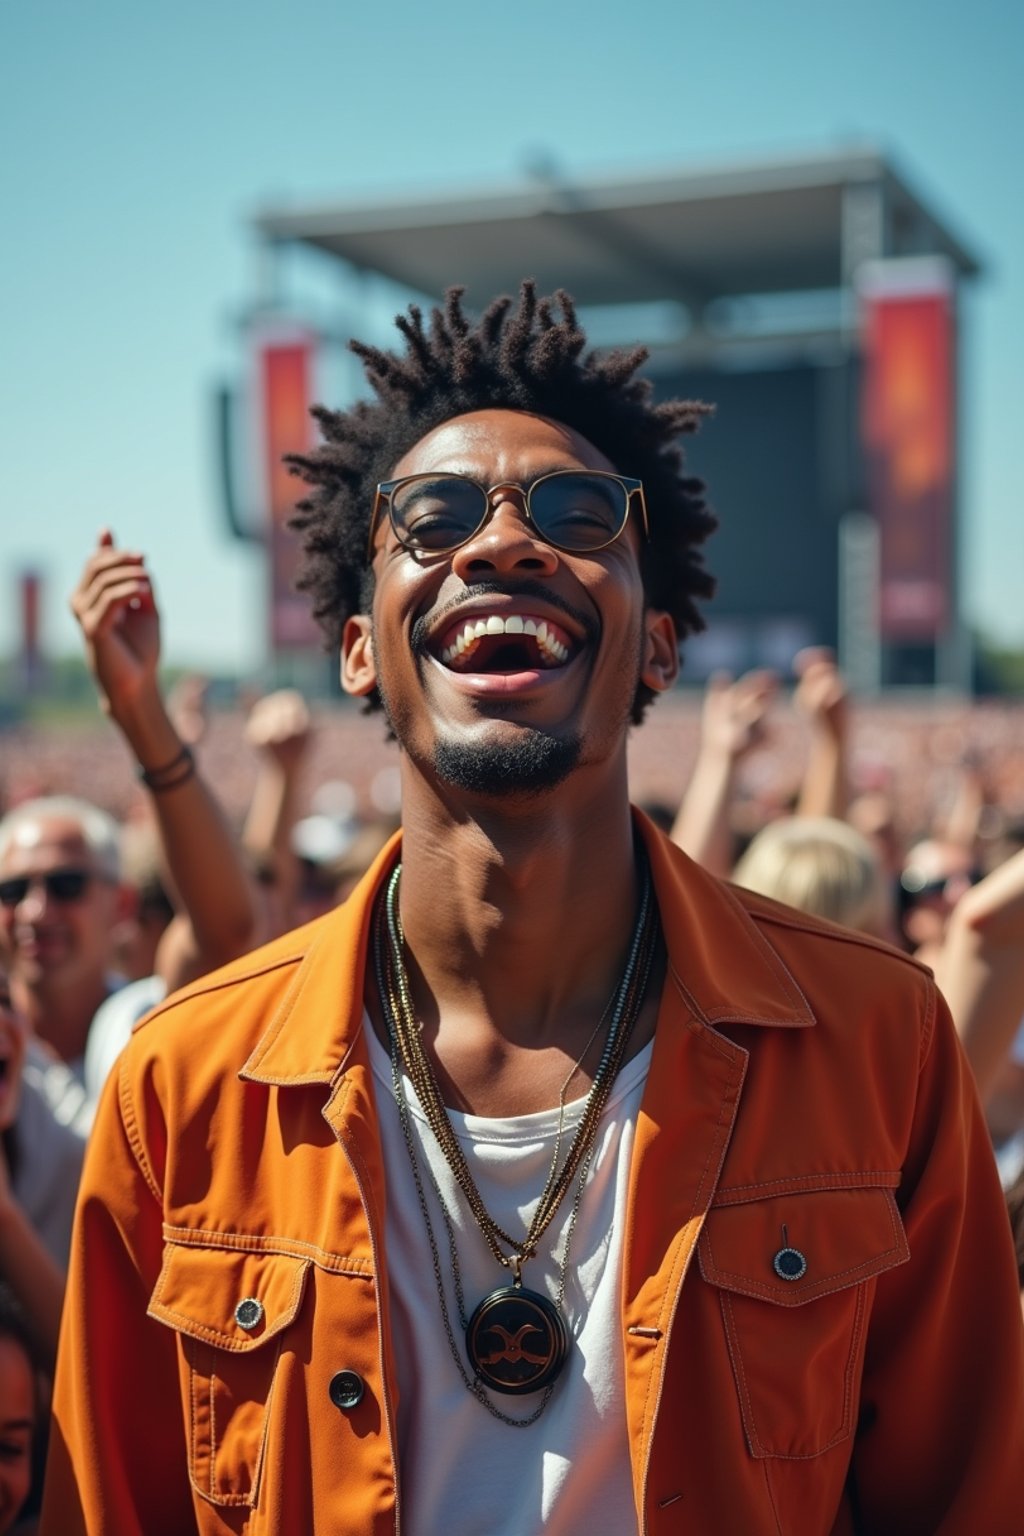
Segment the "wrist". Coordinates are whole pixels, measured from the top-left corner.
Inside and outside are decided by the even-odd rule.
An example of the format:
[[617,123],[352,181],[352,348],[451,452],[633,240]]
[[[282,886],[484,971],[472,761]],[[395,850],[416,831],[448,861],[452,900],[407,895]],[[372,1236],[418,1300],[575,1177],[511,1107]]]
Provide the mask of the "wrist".
[[111,706],[111,714],[141,768],[149,770],[162,767],[181,751],[182,742],[168,714],[158,690],[154,689],[140,694],[130,701]]

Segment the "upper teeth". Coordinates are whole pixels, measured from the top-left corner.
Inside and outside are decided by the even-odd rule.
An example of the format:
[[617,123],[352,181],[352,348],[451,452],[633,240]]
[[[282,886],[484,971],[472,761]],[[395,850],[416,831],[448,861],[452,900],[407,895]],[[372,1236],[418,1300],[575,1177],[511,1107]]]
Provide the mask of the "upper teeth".
[[476,646],[480,639],[486,635],[509,634],[527,634],[535,637],[538,645],[549,657],[563,663],[569,655],[568,647],[558,638],[546,621],[519,615],[500,616],[493,615],[468,619],[462,624],[449,644],[442,652],[441,659],[445,664],[463,655],[467,650]]

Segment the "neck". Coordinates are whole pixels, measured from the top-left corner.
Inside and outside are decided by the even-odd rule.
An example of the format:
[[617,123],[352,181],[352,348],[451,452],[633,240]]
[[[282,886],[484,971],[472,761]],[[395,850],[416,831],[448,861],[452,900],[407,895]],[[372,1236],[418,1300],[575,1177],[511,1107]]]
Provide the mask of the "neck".
[[46,1042],[61,1060],[74,1061],[83,1055],[89,1028],[94,1014],[108,995],[108,988],[104,978],[97,978],[87,987],[79,980],[73,985],[62,985],[49,978],[33,983],[11,977],[12,999],[27,1020],[34,1034]]
[[583,1027],[591,1028],[620,977],[636,913],[637,890],[633,837],[623,767],[621,783],[611,795],[606,784],[589,794],[586,771],[574,773],[571,786],[520,802],[453,807],[437,794],[414,792],[405,798],[401,910],[413,991],[425,1025],[443,1015],[472,1019],[481,1038],[491,1033],[517,1046],[572,1045]]

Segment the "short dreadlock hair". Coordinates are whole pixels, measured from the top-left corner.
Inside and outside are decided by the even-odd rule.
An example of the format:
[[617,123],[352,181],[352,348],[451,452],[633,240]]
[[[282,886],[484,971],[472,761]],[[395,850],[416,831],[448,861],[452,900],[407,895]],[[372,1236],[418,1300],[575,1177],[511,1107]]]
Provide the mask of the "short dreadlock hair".
[[[449,288],[443,307],[432,310],[427,327],[417,305],[395,320],[406,344],[404,356],[351,340],[376,397],[342,412],[314,408],[325,442],[308,454],[288,455],[289,469],[315,489],[299,503],[290,524],[302,534],[304,557],[297,585],[313,597],[313,614],[324,629],[329,647],[337,648],[347,617],[370,609],[374,575],[366,555],[375,490],[405,453],[433,429],[452,418],[484,409],[505,409],[545,416],[573,429],[599,448],[619,471],[644,481],[651,533],[641,553],[641,572],[649,605],[670,612],[680,638],[705,627],[696,600],[712,596],[715,582],[705,569],[699,548],[715,526],[700,479],[684,476],[680,436],[694,432],[710,407],[687,400],[653,403],[651,382],[635,375],[649,353],[642,346],[601,355],[589,351],[570,296],[559,289],[552,298],[538,298],[532,280],[522,283],[517,307],[507,295],[493,300],[474,325],[462,307],[463,288]],[[654,694],[642,684],[633,708],[637,722]]]

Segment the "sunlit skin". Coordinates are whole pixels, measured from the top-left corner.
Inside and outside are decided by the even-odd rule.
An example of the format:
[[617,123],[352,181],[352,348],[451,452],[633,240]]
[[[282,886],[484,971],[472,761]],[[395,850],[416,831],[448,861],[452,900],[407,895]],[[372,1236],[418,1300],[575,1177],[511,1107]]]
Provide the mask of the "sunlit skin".
[[[402,748],[404,846],[401,908],[417,1008],[450,1101],[481,1114],[522,1114],[556,1104],[560,1087],[620,976],[635,913],[636,892],[626,773],[627,722],[638,679],[659,692],[673,683],[678,665],[674,626],[667,614],[646,607],[638,560],[640,532],[633,514],[620,540],[595,554],[566,554],[545,543],[527,521],[518,491],[498,491],[492,516],[471,540],[449,555],[415,556],[400,546],[385,518],[376,531],[374,611],[349,621],[343,638],[342,681],[349,693],[366,694],[382,681]],[[528,483],[553,469],[622,471],[583,437],[558,423],[524,413],[485,410],[449,421],[422,439],[393,469],[393,477],[443,469],[470,475],[486,487]],[[571,630],[575,647],[566,665],[509,683],[445,668],[435,654],[414,656],[411,637],[417,624],[435,641],[462,612],[536,610],[539,602]],[[441,781],[432,763],[438,739],[481,746],[507,740],[529,727],[580,739],[579,765],[555,788],[533,795],[474,795]],[[653,1030],[658,988],[653,985],[633,1043],[637,1049]],[[377,1008],[371,966],[365,995],[373,1018]],[[588,1072],[582,1071],[573,1089],[584,1093]]]
[[35,1415],[35,1396],[31,1366],[21,1345],[11,1338],[0,1336],[0,1536],[11,1530],[18,1513],[28,1494],[31,1476],[31,1446]]
[[6,1130],[15,1123],[20,1102],[21,1076],[25,1053],[27,1034],[25,1021],[15,1010],[12,1003],[9,983],[4,969],[0,965],[0,1133]]
[[0,957],[7,967],[13,1000],[35,1030],[67,1059],[81,1054],[90,1020],[107,993],[106,975],[111,961],[115,924],[126,912],[125,891],[101,876],[97,861],[74,819],[47,817],[19,826],[0,858],[0,880],[16,876],[38,877],[51,870],[86,869],[97,875],[77,899],[61,902],[35,877],[21,902],[12,907],[0,904]]

